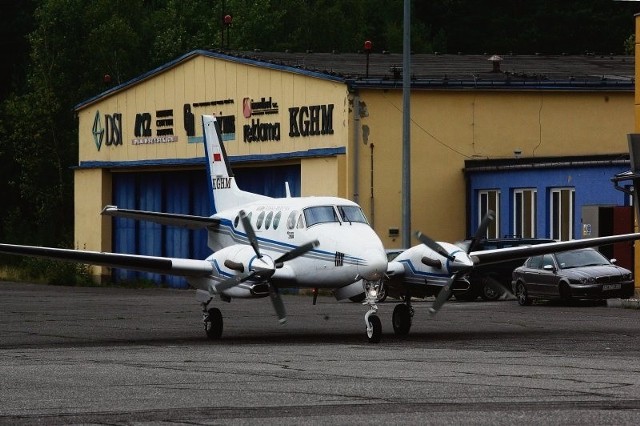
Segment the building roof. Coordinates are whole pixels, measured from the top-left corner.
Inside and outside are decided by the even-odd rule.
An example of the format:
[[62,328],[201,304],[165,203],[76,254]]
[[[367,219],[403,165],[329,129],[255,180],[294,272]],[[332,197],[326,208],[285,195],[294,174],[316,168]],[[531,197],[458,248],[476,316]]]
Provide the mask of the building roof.
[[[633,89],[635,72],[634,56],[618,55],[520,55],[414,54],[411,58],[412,86],[473,87],[492,86],[496,87],[508,85],[513,88],[523,84],[536,86],[567,87],[600,87]],[[368,58],[369,63],[367,72],[367,55],[363,53],[292,53],[253,52],[240,54],[244,57],[320,72],[328,75],[341,76],[353,85],[364,86],[387,85],[391,82],[402,80],[403,54],[385,53],[371,53]]]
[[[413,54],[411,58],[411,83],[413,89],[434,89],[451,90],[462,89],[513,90],[581,90],[634,91],[635,61],[633,56],[619,55],[519,55]],[[198,55],[307,75],[313,77],[343,82],[353,88],[365,88],[380,89],[397,88],[402,85],[403,54],[387,53],[362,53],[349,53],[231,52],[195,50],[146,73],[78,104],[74,109],[78,110],[174,67]]]

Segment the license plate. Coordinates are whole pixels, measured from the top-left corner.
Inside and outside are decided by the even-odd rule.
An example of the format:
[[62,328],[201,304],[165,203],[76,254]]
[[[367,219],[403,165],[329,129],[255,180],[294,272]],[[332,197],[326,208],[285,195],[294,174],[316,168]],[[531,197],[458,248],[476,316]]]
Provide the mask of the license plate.
[[621,289],[621,284],[617,283],[619,284],[604,284],[603,287],[603,291],[612,290],[617,290]]

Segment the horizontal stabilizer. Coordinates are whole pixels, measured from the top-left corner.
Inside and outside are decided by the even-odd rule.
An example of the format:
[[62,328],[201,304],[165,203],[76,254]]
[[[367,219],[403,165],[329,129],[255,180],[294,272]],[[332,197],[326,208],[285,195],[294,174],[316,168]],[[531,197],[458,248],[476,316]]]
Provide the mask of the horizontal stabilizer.
[[166,213],[145,211],[125,209],[121,209],[116,206],[109,205],[104,207],[101,214],[116,217],[138,220],[143,220],[161,224],[192,229],[200,229],[219,225],[219,220],[211,217],[207,217],[172,213]]
[[213,265],[207,261],[203,260],[159,257],[138,255],[100,252],[20,245],[0,244],[0,253],[31,256],[63,261],[121,268],[139,271],[182,276],[205,276],[213,273]]

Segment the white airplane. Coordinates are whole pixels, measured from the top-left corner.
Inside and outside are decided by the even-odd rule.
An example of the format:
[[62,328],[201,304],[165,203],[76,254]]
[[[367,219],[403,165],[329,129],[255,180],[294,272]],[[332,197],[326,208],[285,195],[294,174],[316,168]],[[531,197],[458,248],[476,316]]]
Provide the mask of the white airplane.
[[[438,295],[430,311],[436,313],[451,294],[454,284],[476,265],[567,249],[640,239],[640,233],[526,247],[481,251],[472,251],[474,243],[466,248],[447,243],[437,243],[419,232],[417,237],[424,243],[406,250],[393,261],[388,263],[382,242],[369,225],[360,207],[350,200],[334,197],[291,197],[288,188],[286,198],[272,198],[240,190],[229,166],[215,116],[203,116],[203,130],[210,188],[217,213],[209,217],[122,209],[106,205],[101,214],[194,229],[208,229],[208,246],[215,252],[204,260],[100,252],[5,244],[0,244],[0,252],[165,274],[184,276],[190,285],[196,289],[196,298],[202,307],[205,332],[210,339],[220,339],[223,331],[223,318],[219,308],[208,306],[215,297],[228,302],[235,298],[261,298],[269,295],[281,324],[286,321],[285,309],[278,288],[330,289],[338,300],[365,294],[364,304],[369,308],[365,315],[366,334],[370,343],[380,342],[382,331],[376,302],[379,289],[388,280],[389,293],[404,300],[394,308],[392,324],[396,334],[404,335],[409,332],[414,314],[410,298]],[[481,223],[476,239],[485,232],[491,217]]]
[[387,268],[387,259],[382,242],[368,223],[360,207],[350,200],[334,197],[291,197],[287,186],[287,198],[272,198],[240,190],[229,166],[215,116],[203,116],[203,130],[208,167],[209,183],[217,213],[209,217],[120,209],[115,206],[106,206],[101,214],[196,229],[208,229],[208,245],[215,252],[204,260],[186,259],[0,244],[0,252],[41,257],[165,274],[184,276],[190,285],[196,289],[196,298],[202,305],[206,333],[210,339],[220,339],[223,329],[223,319],[220,309],[208,305],[216,295],[225,302],[235,298],[259,298],[270,296],[280,322],[286,322],[285,310],[278,288],[332,289],[339,300],[360,294],[367,289],[372,296],[364,303],[370,306],[365,318],[368,338],[376,343],[381,338],[381,323],[376,314],[375,296],[383,281]]

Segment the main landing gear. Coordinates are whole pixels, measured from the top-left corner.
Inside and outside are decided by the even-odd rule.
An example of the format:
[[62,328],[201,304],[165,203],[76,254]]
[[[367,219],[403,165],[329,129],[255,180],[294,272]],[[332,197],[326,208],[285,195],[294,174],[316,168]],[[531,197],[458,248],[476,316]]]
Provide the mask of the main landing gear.
[[196,294],[197,295],[197,299],[202,305],[204,329],[208,338],[212,340],[218,340],[221,338],[223,330],[223,318],[220,309],[214,307],[214,308],[207,309],[209,304],[213,298],[207,292],[205,297],[203,292],[198,291]]
[[412,319],[414,315],[414,310],[411,304],[411,298],[408,294],[404,299],[404,302],[395,306],[393,313],[392,319],[392,323],[395,334],[399,336],[405,336],[409,333],[412,323]]

